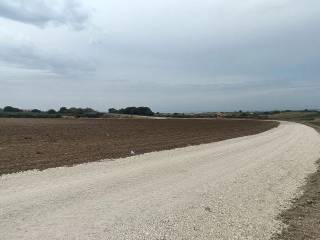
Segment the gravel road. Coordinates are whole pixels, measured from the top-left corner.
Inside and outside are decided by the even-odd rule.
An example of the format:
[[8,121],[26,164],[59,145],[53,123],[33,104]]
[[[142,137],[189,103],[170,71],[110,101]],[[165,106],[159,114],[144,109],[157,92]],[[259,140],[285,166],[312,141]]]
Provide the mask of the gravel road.
[[315,161],[320,158],[320,136],[314,129],[300,124],[283,122],[276,128],[260,134],[213,143],[139,155],[123,159],[84,164],[73,167],[47,169],[43,171],[29,171],[0,177],[0,240],[42,239],[163,239],[269,239],[273,233],[279,230],[282,225],[275,218],[283,208],[288,207],[289,201],[299,193],[298,189],[304,182],[304,178],[316,169]]

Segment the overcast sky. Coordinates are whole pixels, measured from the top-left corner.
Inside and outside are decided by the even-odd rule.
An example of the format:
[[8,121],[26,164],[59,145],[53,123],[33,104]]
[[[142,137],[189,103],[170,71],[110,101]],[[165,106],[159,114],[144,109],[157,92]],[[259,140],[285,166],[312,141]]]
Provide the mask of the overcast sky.
[[23,108],[35,108],[46,109],[64,106],[90,107],[100,110],[106,110],[110,107],[138,106],[143,105],[150,106],[154,111],[171,112],[179,111],[183,112],[284,109],[313,108],[320,108],[320,0],[295,1],[290,0],[118,0],[0,0],[0,106],[11,105]]

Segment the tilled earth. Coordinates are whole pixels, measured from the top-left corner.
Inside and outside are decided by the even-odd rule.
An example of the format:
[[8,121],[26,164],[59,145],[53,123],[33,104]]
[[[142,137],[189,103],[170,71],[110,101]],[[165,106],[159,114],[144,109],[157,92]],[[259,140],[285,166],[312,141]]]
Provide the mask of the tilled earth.
[[256,134],[277,126],[278,122],[251,120],[221,120],[199,119],[88,119],[0,119],[0,175],[32,169],[43,169],[60,166],[71,165],[103,159],[111,159],[155,151],[218,141],[248,135]]

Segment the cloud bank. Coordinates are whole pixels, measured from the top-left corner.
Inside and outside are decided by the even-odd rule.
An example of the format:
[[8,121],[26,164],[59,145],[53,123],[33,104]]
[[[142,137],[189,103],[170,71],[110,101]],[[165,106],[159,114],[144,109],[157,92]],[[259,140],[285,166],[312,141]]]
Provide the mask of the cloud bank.
[[82,29],[84,25],[88,18],[88,13],[82,9],[80,4],[74,0],[27,0],[29,1],[21,0],[0,0],[0,17],[1,17],[28,24],[31,24],[36,26],[43,27],[49,24],[60,25],[68,25],[76,29]]
[[[118,108],[130,105],[148,105],[158,111],[204,111],[255,110],[307,108],[319,108],[318,92],[320,87],[320,63],[318,59],[320,52],[319,12],[320,2],[315,0],[305,1],[283,0],[240,1],[232,0],[163,0],[159,1],[137,0],[90,0],[48,0],[42,1],[2,0],[0,4],[0,81],[4,94],[0,94],[0,101],[6,104],[14,104],[19,107],[52,108],[61,105],[88,106],[102,110],[112,107]],[[32,94],[35,90],[39,94]]]

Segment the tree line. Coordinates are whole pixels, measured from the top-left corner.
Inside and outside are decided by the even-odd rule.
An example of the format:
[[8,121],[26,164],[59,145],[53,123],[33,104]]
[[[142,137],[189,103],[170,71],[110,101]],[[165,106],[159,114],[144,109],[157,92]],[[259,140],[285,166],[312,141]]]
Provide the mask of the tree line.
[[43,111],[39,109],[33,109],[29,110],[21,109],[15,107],[9,106],[7,106],[2,109],[0,109],[0,117],[31,117],[52,118],[58,118],[63,116],[84,117],[100,117],[104,114],[91,108],[79,108],[73,107],[69,108],[65,107],[62,107],[58,110],[52,109],[46,110],[48,111]]
[[153,116],[154,114],[154,112],[148,107],[126,107],[128,108],[124,108],[118,109],[118,110],[114,108],[110,108],[108,111],[109,113],[120,114],[140,115],[143,116]]
[[[68,108],[66,107],[62,107],[58,110],[52,109],[46,110],[48,111],[43,111],[39,109],[34,109],[26,110],[11,106],[5,106],[2,110],[0,107],[0,117],[60,117],[64,116],[85,117],[102,117],[105,113],[97,111],[91,108],[82,108],[72,107]],[[126,108],[122,108],[118,110],[114,108],[110,108],[108,112],[110,113],[125,114],[135,115],[150,116],[155,115],[149,107],[128,107]]]

